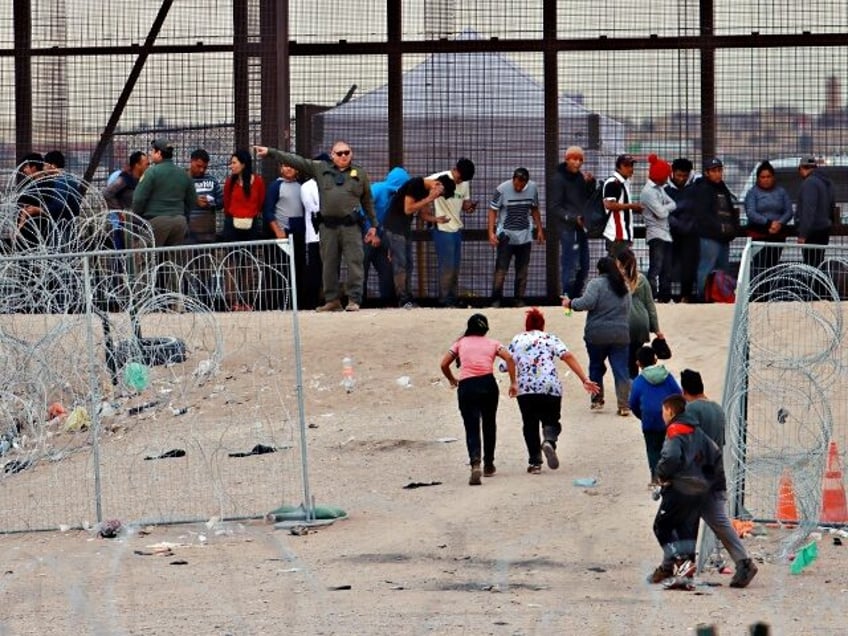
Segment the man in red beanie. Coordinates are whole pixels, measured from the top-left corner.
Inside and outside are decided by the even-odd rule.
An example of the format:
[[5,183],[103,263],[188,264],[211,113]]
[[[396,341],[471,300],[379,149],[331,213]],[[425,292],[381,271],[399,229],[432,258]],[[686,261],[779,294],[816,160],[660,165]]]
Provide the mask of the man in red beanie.
[[669,226],[669,216],[676,207],[676,203],[667,193],[664,188],[671,173],[671,164],[652,154],[648,156],[649,166],[649,177],[642,190],[640,198],[646,230],[646,239],[649,250],[649,268],[647,277],[655,300],[662,302],[669,302],[671,295],[672,261],[672,239]]

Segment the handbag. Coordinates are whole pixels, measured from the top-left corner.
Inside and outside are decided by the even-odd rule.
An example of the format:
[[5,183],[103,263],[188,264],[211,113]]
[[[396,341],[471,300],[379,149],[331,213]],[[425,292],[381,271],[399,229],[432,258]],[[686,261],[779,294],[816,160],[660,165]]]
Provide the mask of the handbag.
[[248,230],[252,228],[254,219],[246,217],[233,217],[233,228],[241,230]]
[[651,347],[659,360],[666,360],[671,358],[672,354],[666,339],[657,337],[652,340]]

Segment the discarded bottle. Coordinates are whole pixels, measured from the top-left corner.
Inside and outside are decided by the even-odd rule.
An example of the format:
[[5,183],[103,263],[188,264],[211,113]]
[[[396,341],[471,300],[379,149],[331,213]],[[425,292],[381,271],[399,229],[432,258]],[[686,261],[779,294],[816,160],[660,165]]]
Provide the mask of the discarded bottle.
[[353,362],[351,358],[347,356],[343,358],[342,365],[343,378],[342,383],[347,393],[351,393],[354,387],[355,381],[353,367]]
[[[570,306],[566,308],[564,308],[564,312],[566,316],[572,316],[573,312],[572,308]],[[569,300],[569,296],[567,294],[563,294],[561,297],[562,300]]]

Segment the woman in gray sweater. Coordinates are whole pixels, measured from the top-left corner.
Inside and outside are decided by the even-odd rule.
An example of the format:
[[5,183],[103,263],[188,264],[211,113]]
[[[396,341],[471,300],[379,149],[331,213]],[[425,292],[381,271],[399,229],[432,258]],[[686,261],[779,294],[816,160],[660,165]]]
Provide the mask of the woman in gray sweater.
[[629,317],[631,308],[631,294],[615,259],[605,256],[598,261],[597,268],[600,275],[589,282],[583,295],[576,299],[563,298],[561,306],[578,311],[587,311],[584,335],[589,361],[589,378],[601,388],[600,393],[591,397],[591,410],[601,410],[604,405],[604,391],[603,378],[607,369],[606,364],[608,360],[613,374],[619,415],[629,416],[628,402],[631,384],[628,366],[630,335]]

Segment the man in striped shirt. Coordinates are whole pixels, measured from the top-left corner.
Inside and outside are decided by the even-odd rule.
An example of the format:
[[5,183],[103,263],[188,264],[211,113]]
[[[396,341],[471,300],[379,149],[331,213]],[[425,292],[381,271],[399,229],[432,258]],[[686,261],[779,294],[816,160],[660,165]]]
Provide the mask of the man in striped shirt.
[[526,289],[532,241],[534,236],[539,243],[545,242],[539,208],[538,186],[529,177],[529,171],[521,166],[515,170],[511,180],[503,182],[498,186],[490,203],[488,219],[488,232],[490,244],[496,248],[496,262],[492,294],[494,307],[500,307],[503,299],[503,287],[510,262],[515,256],[515,274],[514,293],[516,305],[523,306]]
[[609,255],[615,258],[622,249],[629,249],[632,245],[634,237],[633,230],[633,212],[641,212],[642,208],[641,204],[632,202],[632,198],[629,187],[629,180],[634,171],[635,158],[628,154],[624,154],[617,157],[615,165],[615,173],[604,182],[603,191],[604,207],[610,212],[609,219],[603,234]]

